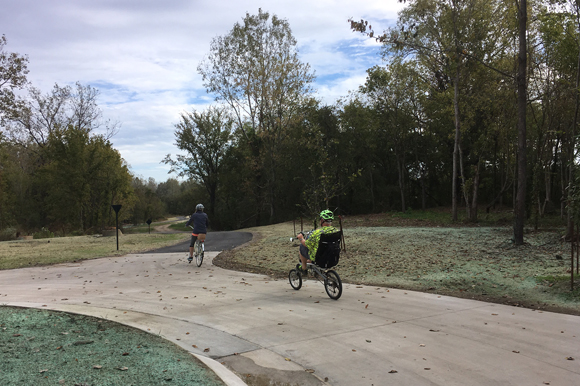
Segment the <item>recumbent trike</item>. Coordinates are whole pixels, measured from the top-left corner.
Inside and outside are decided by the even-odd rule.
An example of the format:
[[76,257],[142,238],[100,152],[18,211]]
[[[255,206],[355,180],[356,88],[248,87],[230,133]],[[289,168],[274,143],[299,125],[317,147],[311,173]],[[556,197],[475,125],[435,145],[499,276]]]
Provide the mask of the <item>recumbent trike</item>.
[[[331,299],[338,300],[342,293],[342,283],[338,273],[331,269],[338,264],[340,258],[342,231],[328,234],[321,234],[319,242],[319,246],[313,263],[307,263],[307,269],[310,275],[323,283],[327,294]],[[302,287],[302,275],[299,263],[296,267],[289,272],[289,282],[293,289],[298,290]]]

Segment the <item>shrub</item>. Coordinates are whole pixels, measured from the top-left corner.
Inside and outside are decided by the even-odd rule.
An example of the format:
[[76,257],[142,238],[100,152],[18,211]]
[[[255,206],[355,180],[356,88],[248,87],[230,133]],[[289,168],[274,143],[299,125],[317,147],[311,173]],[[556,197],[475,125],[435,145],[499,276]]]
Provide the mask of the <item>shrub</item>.
[[43,227],[42,227],[40,231],[33,234],[33,238],[36,239],[53,238],[55,237],[54,233],[47,229]]
[[5,241],[12,240],[16,239],[16,235],[17,231],[16,228],[10,227],[8,227],[1,230],[0,231],[0,241]]

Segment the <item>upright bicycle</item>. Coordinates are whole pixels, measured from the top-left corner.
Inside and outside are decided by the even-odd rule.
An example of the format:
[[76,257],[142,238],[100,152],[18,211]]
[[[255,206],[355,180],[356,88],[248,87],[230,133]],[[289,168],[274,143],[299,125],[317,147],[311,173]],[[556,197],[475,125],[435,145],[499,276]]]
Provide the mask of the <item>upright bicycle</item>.
[[[338,232],[330,234],[325,234],[321,235],[314,263],[307,263],[307,271],[309,275],[323,283],[327,294],[332,300],[338,300],[342,294],[342,282],[337,272],[331,269],[338,264],[340,252],[340,243],[343,232]],[[288,276],[290,284],[293,289],[298,290],[302,287],[302,274],[299,263],[295,268],[290,271]]]
[[194,256],[196,263],[197,267],[200,267],[202,264],[204,256],[204,241],[200,241],[199,239],[195,241],[194,248]]
[[[196,263],[197,267],[200,267],[202,264],[204,256],[204,240],[200,240],[198,236],[194,244],[194,256]],[[193,229],[192,225],[189,227]],[[188,262],[191,263],[191,261]]]

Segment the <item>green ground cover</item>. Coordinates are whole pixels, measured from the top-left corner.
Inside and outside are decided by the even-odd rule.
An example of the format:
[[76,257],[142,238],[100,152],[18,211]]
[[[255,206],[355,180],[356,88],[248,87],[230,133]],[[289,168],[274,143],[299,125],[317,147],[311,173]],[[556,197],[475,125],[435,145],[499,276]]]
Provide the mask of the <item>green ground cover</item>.
[[218,386],[225,385],[211,370],[185,350],[155,335],[110,321],[86,316],[46,310],[28,309],[0,306],[0,384],[4,386],[42,385],[111,386],[145,385]]

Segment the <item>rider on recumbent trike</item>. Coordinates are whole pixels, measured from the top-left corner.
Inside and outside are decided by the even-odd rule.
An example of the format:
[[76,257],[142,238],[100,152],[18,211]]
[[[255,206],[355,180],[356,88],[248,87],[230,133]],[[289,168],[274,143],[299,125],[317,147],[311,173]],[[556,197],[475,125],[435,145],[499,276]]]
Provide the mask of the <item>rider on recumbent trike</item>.
[[329,234],[341,232],[332,225],[334,218],[333,212],[329,210],[323,210],[320,214],[320,225],[321,227],[311,232],[307,239],[305,238],[303,233],[299,233],[297,237],[301,243],[299,252],[300,256],[301,265],[297,267],[303,275],[307,275],[307,263],[314,262],[319,245],[320,238],[322,234]]

